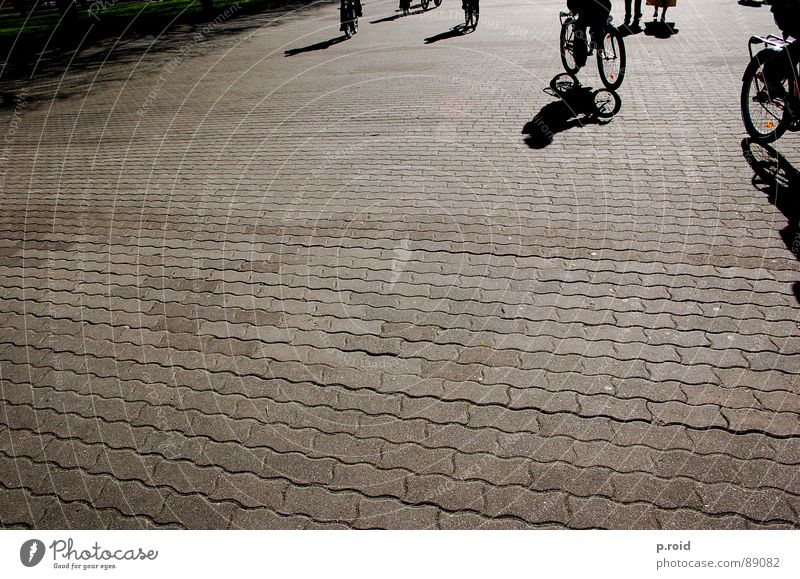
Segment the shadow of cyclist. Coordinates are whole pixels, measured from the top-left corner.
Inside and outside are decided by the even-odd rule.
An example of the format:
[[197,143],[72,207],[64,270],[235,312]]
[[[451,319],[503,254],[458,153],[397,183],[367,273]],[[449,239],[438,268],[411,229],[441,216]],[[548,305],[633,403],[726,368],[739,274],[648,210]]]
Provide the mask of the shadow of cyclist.
[[[779,232],[782,239],[789,250],[800,260],[800,172],[782,155],[769,145],[758,143],[749,138],[742,141],[743,156],[754,172],[752,182],[755,187],[765,193],[770,203],[780,210],[787,220],[787,226]],[[795,282],[794,291],[800,303],[800,282]]]
[[769,145],[758,143],[748,138],[742,140],[742,148],[744,157],[754,172],[753,185],[767,195],[769,201],[784,214],[791,226],[796,227],[800,224],[800,172],[782,155]]
[[370,24],[376,24],[380,23],[391,22],[405,17],[414,15],[423,14],[425,11],[421,9],[415,11],[404,14],[402,12],[378,19],[370,22]]
[[345,35],[337,37],[300,48],[290,49],[285,51],[285,56],[293,56],[297,54],[319,50],[324,50],[336,44],[343,42],[348,39]]
[[433,43],[450,38],[466,35],[467,31],[466,27],[462,23],[446,31],[424,39],[425,44],[429,44]]
[[529,121],[524,125],[522,132],[525,136],[525,141],[528,146],[534,149],[542,149],[548,146],[553,142],[555,134],[576,127],[582,127],[585,121],[577,117],[576,112],[563,100],[548,103]]
[[[553,141],[556,134],[576,127],[580,128],[589,124],[607,124],[610,120],[598,118],[594,97],[594,88],[582,85],[572,76],[573,82],[564,84],[556,82],[570,75],[559,74],[551,81],[550,86],[544,91],[559,99],[545,105],[532,119],[525,124],[522,130],[526,144],[533,149],[541,149],[550,145]],[[615,98],[619,99],[615,92]]]

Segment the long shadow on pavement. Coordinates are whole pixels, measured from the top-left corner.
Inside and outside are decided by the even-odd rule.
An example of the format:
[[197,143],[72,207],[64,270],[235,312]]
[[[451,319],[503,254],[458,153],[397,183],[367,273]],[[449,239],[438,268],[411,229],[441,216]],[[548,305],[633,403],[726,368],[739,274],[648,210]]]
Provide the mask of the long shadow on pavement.
[[604,118],[599,117],[598,109],[595,105],[595,96],[597,92],[590,87],[582,86],[573,75],[561,74],[555,77],[545,92],[559,99],[545,105],[533,118],[524,125],[522,132],[525,136],[525,141],[528,146],[534,149],[543,149],[552,143],[556,134],[576,127],[582,127],[588,124],[607,124],[608,120],[618,112],[622,102],[617,94],[610,91],[603,91],[609,96],[613,96],[617,101],[617,106]]
[[781,237],[789,250],[800,260],[800,172],[782,155],[769,145],[757,143],[750,139],[745,139],[741,142],[745,159],[754,171],[753,185],[766,194],[769,201],[784,214],[787,220],[787,226],[779,232]]
[[414,15],[421,14],[425,12],[422,8],[422,4],[416,4],[408,8],[409,12],[403,13],[402,10],[398,9],[397,13],[374,21],[370,21],[370,24],[384,23],[394,21],[401,18]]
[[522,132],[525,136],[525,141],[528,146],[534,149],[542,149],[548,146],[553,142],[555,134],[577,127],[582,127],[589,119],[579,119],[574,110],[564,100],[559,100],[547,104],[529,121],[523,127]]
[[324,50],[332,46],[342,42],[348,38],[344,35],[327,40],[303,47],[291,49],[285,51],[285,56],[292,56],[297,54],[319,50]]
[[454,27],[449,30],[427,38],[424,40],[425,44],[429,44],[433,43],[450,38],[462,36],[466,33],[466,29],[463,25],[459,25]]
[[[784,157],[769,145],[757,143],[750,139],[745,139],[741,142],[745,159],[754,171],[753,185],[766,194],[770,203],[780,210],[787,219],[787,226],[778,233],[790,251],[800,260],[800,172]],[[800,281],[795,281],[791,289],[800,304]]]
[[370,24],[376,24],[381,23],[390,22],[409,16],[421,14],[425,11],[422,10],[416,10],[418,11],[410,12],[407,14],[399,13],[382,18],[378,19],[379,20],[370,21]]

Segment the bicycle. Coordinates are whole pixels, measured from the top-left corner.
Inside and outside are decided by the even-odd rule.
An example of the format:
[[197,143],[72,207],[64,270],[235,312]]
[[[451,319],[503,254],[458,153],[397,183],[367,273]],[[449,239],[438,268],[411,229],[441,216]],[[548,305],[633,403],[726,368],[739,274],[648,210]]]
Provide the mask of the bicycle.
[[[421,6],[424,12],[428,10],[430,6],[431,0],[421,0]],[[433,0],[435,7],[439,7],[441,5],[442,1],[443,0]]]
[[[744,125],[747,132],[755,141],[762,143],[776,142],[787,130],[794,131],[800,130],[800,87],[797,82],[800,77],[800,66],[794,64],[794,74],[788,74],[783,81],[781,94],[770,95],[764,79],[764,66],[773,59],[781,56],[790,42],[774,35],[750,37],[748,45],[751,60],[744,73],[742,81],[741,106]],[[754,46],[763,44],[765,48],[754,54]]]
[[471,28],[474,31],[477,27],[479,19],[479,0],[465,0],[464,4],[465,18],[464,30]]
[[562,63],[566,71],[571,74],[576,74],[583,65],[579,65],[575,57],[575,48],[576,42],[585,43],[587,56],[591,55],[592,48],[596,51],[597,64],[602,82],[610,90],[615,90],[620,87],[624,79],[626,68],[626,53],[623,38],[618,29],[611,24],[612,16],[608,18],[603,31],[603,47],[597,47],[592,43],[588,43],[576,29],[577,17],[570,12],[560,12],[561,23],[560,48]]
[[348,39],[357,33],[358,27],[358,15],[356,5],[356,0],[341,0],[340,16],[341,24],[340,29]]

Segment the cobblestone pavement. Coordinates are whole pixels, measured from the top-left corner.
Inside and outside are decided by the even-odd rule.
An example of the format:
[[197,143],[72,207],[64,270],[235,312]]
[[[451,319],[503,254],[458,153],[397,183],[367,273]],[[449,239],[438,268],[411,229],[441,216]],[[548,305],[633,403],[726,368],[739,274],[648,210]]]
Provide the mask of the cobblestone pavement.
[[[455,0],[423,15],[395,18],[395,1],[367,1],[358,36],[345,42],[324,42],[339,35],[337,7],[329,3],[288,13],[246,17],[85,52],[64,75],[40,76],[2,112],[3,166],[0,254],[0,521],[4,527],[371,528],[752,528],[800,526],[800,360],[796,213],[756,179],[743,155],[738,97],[749,34],[775,31],[768,9],[743,7],[730,0],[682,1],[672,13],[681,31],[669,40],[639,34],[626,38],[630,63],[620,115],[609,124],[567,128],[551,123],[552,145],[530,148],[521,131],[553,98],[541,91],[561,69],[557,48],[560,1],[485,0],[479,30],[464,36],[441,35],[463,17]],[[789,134],[775,146],[800,169],[800,138]],[[583,81],[599,87],[597,72],[588,66]]]

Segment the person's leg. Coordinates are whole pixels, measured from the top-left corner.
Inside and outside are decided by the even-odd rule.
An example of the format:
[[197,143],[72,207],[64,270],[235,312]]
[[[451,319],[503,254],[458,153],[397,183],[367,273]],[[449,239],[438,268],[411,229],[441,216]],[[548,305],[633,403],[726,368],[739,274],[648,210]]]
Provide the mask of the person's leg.
[[[632,4],[633,0],[625,0],[625,14],[624,25],[626,26],[630,24],[631,20]],[[641,0],[638,0],[640,5]]]
[[[786,60],[785,62],[787,75],[791,83],[796,83],[800,82],[800,78],[798,78],[798,66],[800,63],[800,39],[793,42],[786,50]],[[800,102],[793,103],[794,112],[797,112],[800,106]],[[800,34],[800,30],[796,31],[792,31],[791,37],[797,38],[796,34]]]
[[611,10],[611,0],[597,0],[596,9],[592,16],[592,40],[596,50],[603,49],[604,40]]
[[636,0],[635,7],[634,20],[637,24],[642,17],[642,0]]
[[793,56],[790,50],[791,46],[777,53],[764,64],[763,71],[763,78],[766,91],[771,99],[781,99],[786,97],[786,91],[783,85],[785,81],[789,78]]
[[577,66],[581,67],[585,66],[587,60],[588,52],[587,25],[582,19],[582,17],[579,17],[575,24],[575,35],[573,43],[573,54]]

